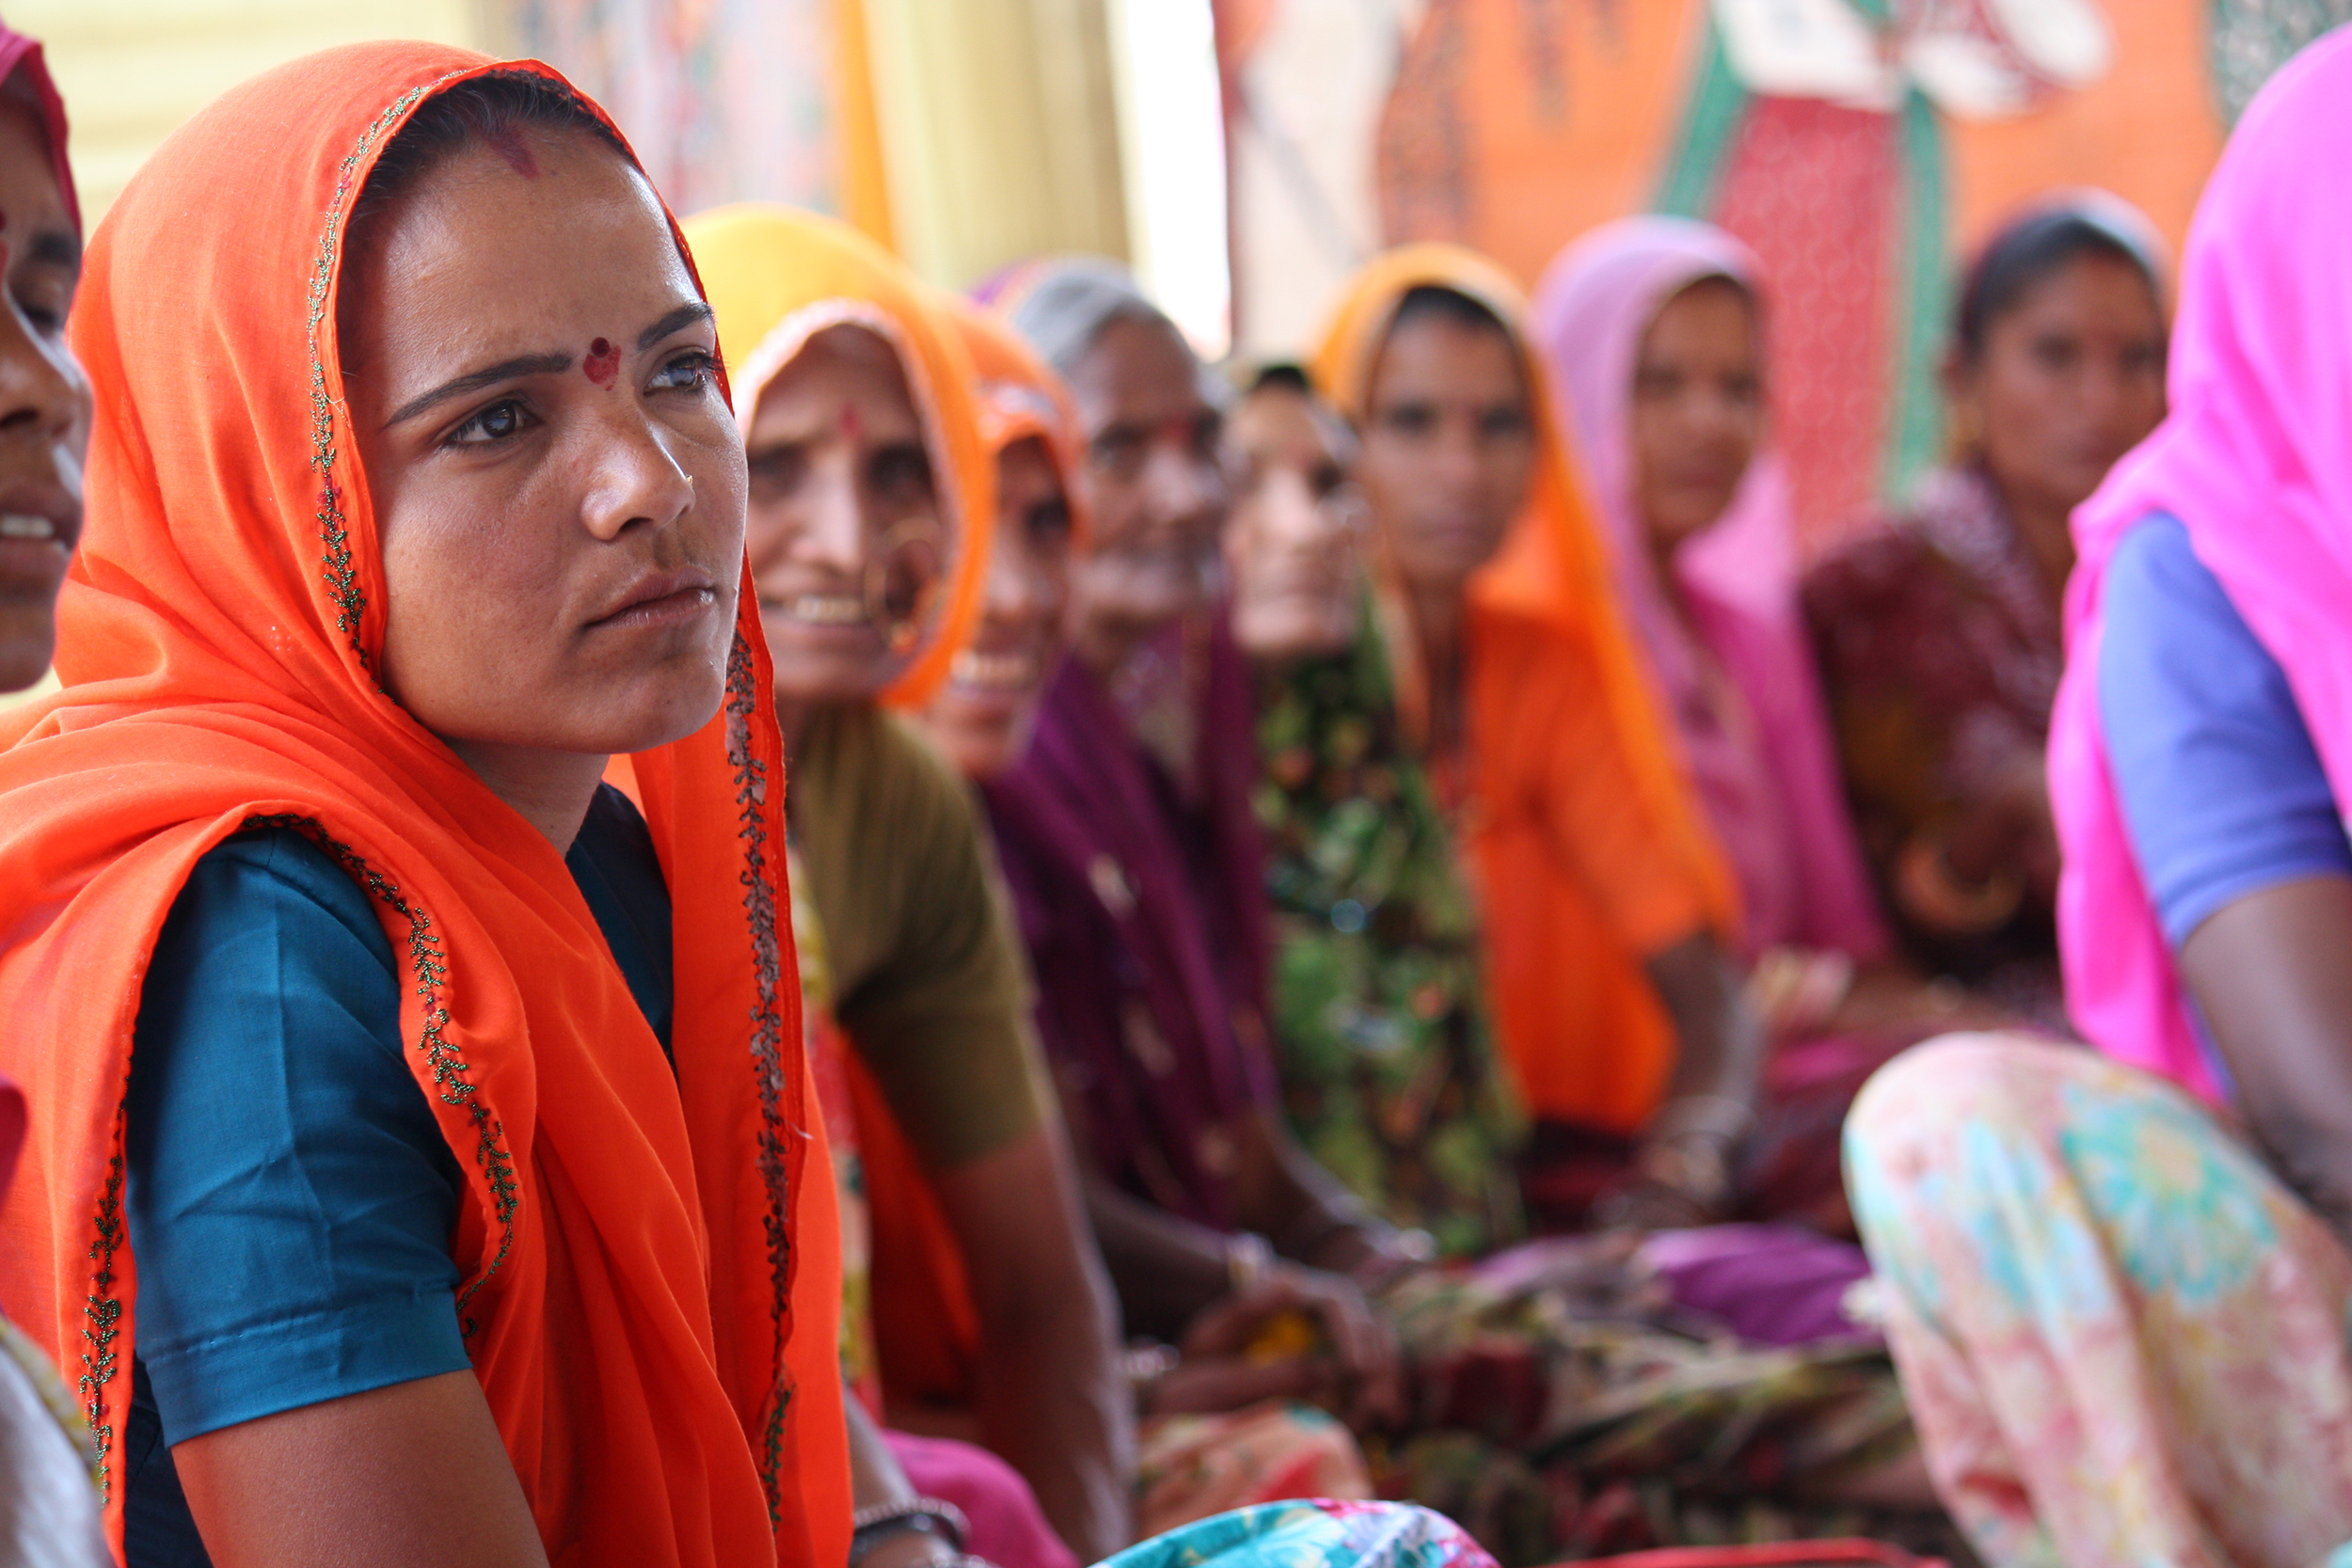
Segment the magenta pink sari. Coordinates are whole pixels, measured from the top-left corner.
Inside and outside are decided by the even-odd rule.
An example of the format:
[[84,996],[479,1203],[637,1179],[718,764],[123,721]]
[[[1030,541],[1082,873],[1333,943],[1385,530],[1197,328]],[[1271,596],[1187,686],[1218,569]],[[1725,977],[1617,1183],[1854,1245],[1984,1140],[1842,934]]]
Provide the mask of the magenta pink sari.
[[[1633,495],[1629,424],[1640,341],[1661,308],[1685,288],[1708,277],[1728,277],[1760,299],[1757,261],[1743,244],[1712,225],[1654,215],[1608,224],[1566,248],[1549,265],[1533,299],[1533,336],[1592,493],[1613,557],[1621,606],[1639,637],[1664,706],[1675,718],[1683,761],[1741,887],[1745,943],[1752,952],[1783,945],[1839,950],[1867,959],[1884,952],[1887,939],[1843,795],[1820,687],[1796,599],[1796,560],[1786,467],[1772,451],[1758,454],[1724,518],[1677,553],[1673,584],[1660,582]],[[1728,694],[1708,676],[1709,660],[1728,677]]]
[[2174,515],[2250,628],[2284,671],[2340,803],[2352,802],[2352,204],[2317,163],[2352,145],[2352,31],[2341,30],[2312,46],[2278,74],[2242,119],[2201,200],[2188,237],[2169,371],[2170,415],[2074,516],[2079,561],[2067,594],[2068,666],[2053,719],[2048,769],[2065,864],[2058,900],[2060,944],[2070,1014],[2085,1037],[2114,1057],[2160,1073],[2216,1101],[2223,1095],[2197,1043],[2174,966],[2134,858],[2108,770],[2098,709],[2097,677],[2104,568],[2125,531],[2153,512]]

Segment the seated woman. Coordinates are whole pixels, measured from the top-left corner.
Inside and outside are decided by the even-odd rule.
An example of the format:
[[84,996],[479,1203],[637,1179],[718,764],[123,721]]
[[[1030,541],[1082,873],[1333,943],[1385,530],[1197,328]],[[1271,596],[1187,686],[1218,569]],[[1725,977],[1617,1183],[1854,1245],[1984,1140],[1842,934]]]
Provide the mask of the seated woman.
[[[936,1214],[958,1243],[971,1431],[1028,1477],[1055,1527],[1085,1560],[1097,1560],[1132,1540],[1127,1493],[1132,1440],[1112,1301],[1081,1214],[1062,1133],[1029,1030],[1027,984],[973,800],[960,777],[888,705],[917,705],[951,674],[983,588],[995,502],[968,359],[915,279],[881,249],[837,222],[776,207],[735,207],[699,215],[685,226],[729,356],[749,458],[749,551],[788,756],[787,813],[800,884],[804,989],[825,1031],[818,1059],[847,1076],[826,1111],[845,1151],[879,1144],[912,1179],[882,1196]],[[919,1491],[940,1492],[978,1518],[991,1511],[952,1478],[977,1456],[941,1446],[898,1445]],[[864,1319],[864,1227],[850,1226],[853,1378],[873,1370]],[[1075,1568],[1067,1552],[990,1537],[970,1544],[1010,1568]],[[933,1322],[912,1348],[955,1338],[952,1323]],[[824,1049],[834,1028],[847,1052]]]
[[1235,637],[1254,667],[1262,773],[1254,797],[1267,842],[1273,1039],[1285,1112],[1309,1151],[1391,1222],[1428,1233],[1441,1257],[1472,1258],[1522,1237],[1524,1227],[1514,1171],[1524,1121],[1494,1049],[1485,1007],[1475,912],[1452,828],[1398,722],[1387,626],[1365,601],[1366,500],[1354,481],[1355,437],[1294,367],[1263,371],[1226,422],[1234,500],[1227,541]]
[[752,641],[759,627],[742,567],[744,460],[721,388],[711,316],[661,204],[610,123],[549,71],[421,43],[373,43],[304,58],[232,90],[179,130],[120,194],[88,256],[75,343],[103,394],[88,467],[88,525],[59,611],[60,692],[10,718],[0,769],[1,1062],[32,1096],[30,1155],[8,1199],[1,1291],[43,1349],[77,1369],[117,1548],[133,1564],[840,1563],[852,1531],[835,1346],[839,1284],[824,1143],[800,1057],[780,861],[782,752]]
[[1214,595],[1228,497],[1219,466],[1217,391],[1174,326],[1109,262],[1048,262],[1015,282],[1000,308],[1069,384],[1089,443],[1084,497],[1093,539],[1076,571],[1071,654],[1047,686],[1033,742],[1019,764],[982,786],[1039,982],[1038,1020],[1089,1165],[1089,1206],[1132,1328],[1171,1339],[1206,1307],[1271,1273],[1294,1282],[1341,1353],[1330,1370],[1348,1386],[1339,1402],[1360,1414],[1395,1407],[1395,1348],[1364,1300],[1362,1286],[1408,1262],[1400,1239],[1304,1156],[1282,1125],[1266,1052],[1261,844],[1248,800],[1255,768],[1245,667]]
[[1904,966],[1889,963],[1889,941],[1847,810],[1810,647],[1796,598],[1796,554],[1785,472],[1766,442],[1767,406],[1761,286],[1753,254],[1724,230],[1676,217],[1638,217],[1605,226],[1569,246],[1549,266],[1534,299],[1534,332],[1561,416],[1568,420],[1610,556],[1617,595],[1673,735],[1678,761],[1736,879],[1741,913],[1740,946],[1753,995],[1775,1036],[1765,1085],[1771,1126],[1747,1176],[1751,1207],[1804,1213],[1839,1231],[1848,1226],[1838,1172],[1837,1124],[1867,1074],[1903,1045],[1962,1024],[1960,998],[1924,988]]
[[[1085,532],[1076,500],[1082,463],[1076,419],[1059,380],[999,318],[958,298],[939,302],[971,354],[982,396],[981,432],[996,455],[999,515],[991,538],[985,590],[971,641],[921,716],[926,726],[971,781],[1000,776],[1025,753],[1046,682],[1064,654],[1073,560]],[[1347,1430],[1318,1411],[1279,1398],[1299,1382],[1295,1358],[1266,1355],[1263,1331],[1295,1305],[1277,1280],[1205,1307],[1178,1337],[1183,1351],[1139,1351],[1134,1362],[1142,1378],[1136,1494],[1139,1532],[1150,1536],[1226,1510],[1297,1497],[1359,1498],[1373,1496],[1362,1457]],[[950,1404],[967,1404],[977,1336],[942,1336],[939,1323],[968,1323],[960,1247],[929,1219],[903,1161],[869,1148],[866,1170],[877,1220],[876,1322],[890,1386]]]
[[2311,153],[2352,135],[2352,35],[2335,34],[2283,69],[2245,115],[2200,204],[2184,269],[2169,419],[2074,518],[2081,557],[2069,595],[2068,666],[2053,721],[2050,771],[2066,868],[2059,911],[2070,1009],[2099,1053],[1987,1035],[1925,1046],[1872,1081],[1848,1127],[1857,1212],[1893,1298],[1890,1332],[1939,1488],[1988,1562],[2270,1567],[2334,1560],[2352,1530],[2352,871],[2344,673],[2352,646],[2352,476],[2340,415],[2352,376],[2352,236],[2338,204],[2312,199]]
[[1370,503],[1378,598],[1406,734],[1456,824],[1475,874],[1495,1028],[1536,1131],[1529,1197],[1557,1220],[1607,1219],[1688,1226],[1732,1213],[1739,1156],[1753,1119],[1763,1039],[1734,959],[1737,894],[1669,749],[1645,677],[1613,605],[1600,546],[1545,409],[1544,387],[1520,332],[1518,291],[1486,261],[1453,247],[1420,245],[1379,258],[1349,286],[1315,364],[1316,380],[1362,432],[1361,480]]
[[2061,1029],[2053,920],[2058,864],[2043,767],[2044,741],[2062,661],[2060,597],[2075,558],[2067,517],[2164,415],[2165,324],[2153,231],[2122,201],[2096,194],[2033,212],[1993,237],[1967,272],[1946,376],[1963,457],[1927,481],[1908,509],[1867,525],[1809,569],[1802,592],[1861,843],[1904,952],[1922,972],[1951,978],[2047,1028]]

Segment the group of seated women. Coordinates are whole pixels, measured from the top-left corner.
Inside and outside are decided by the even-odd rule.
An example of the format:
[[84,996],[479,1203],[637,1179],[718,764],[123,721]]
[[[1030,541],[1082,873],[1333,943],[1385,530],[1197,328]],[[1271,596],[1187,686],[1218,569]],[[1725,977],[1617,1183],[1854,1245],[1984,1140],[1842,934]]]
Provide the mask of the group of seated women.
[[312,55],[228,93],[160,149],[82,250],[59,104],[30,42],[0,35],[0,681],[61,680],[0,732],[0,1165],[4,1488],[67,1561],[188,1564],[958,1564],[1560,1561],[1644,1545],[1861,1532],[2021,1563],[2309,1564],[2352,1539],[2351,859],[2338,801],[2352,542],[2352,219],[2299,188],[2291,160],[2352,130],[2352,38],[2318,44],[2248,115],[2191,239],[2167,410],[2165,269],[2136,214],[2092,193],[2041,205],[1994,237],[1968,273],[1947,370],[1957,451],[1908,513],[1859,524],[1806,568],[1771,429],[1772,282],[1729,234],[1680,218],[1616,222],[1563,251],[1532,294],[1459,248],[1407,245],[1361,270],[1310,361],[1226,379],[1111,262],[1046,260],[950,298],[842,224],[774,206],[671,217],[605,115],[545,68],[399,43]]

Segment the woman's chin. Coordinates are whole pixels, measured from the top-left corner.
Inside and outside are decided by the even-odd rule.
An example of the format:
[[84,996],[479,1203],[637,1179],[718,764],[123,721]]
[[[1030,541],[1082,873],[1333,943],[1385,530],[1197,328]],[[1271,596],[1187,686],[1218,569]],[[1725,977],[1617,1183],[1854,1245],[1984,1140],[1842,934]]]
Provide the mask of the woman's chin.
[[1034,696],[1009,696],[1001,692],[967,692],[950,685],[925,714],[926,728],[964,776],[981,782],[1007,771],[1021,760],[1032,731],[1035,710]]

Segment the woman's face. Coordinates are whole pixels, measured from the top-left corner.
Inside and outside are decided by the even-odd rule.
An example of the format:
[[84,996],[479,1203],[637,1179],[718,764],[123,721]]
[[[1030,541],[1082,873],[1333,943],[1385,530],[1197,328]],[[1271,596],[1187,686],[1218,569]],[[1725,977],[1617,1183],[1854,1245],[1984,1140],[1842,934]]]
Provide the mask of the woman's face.
[[1218,459],[1220,417],[1201,396],[1194,355],[1173,328],[1158,319],[1117,318],[1098,334],[1068,379],[1089,449],[1084,483],[1093,533],[1091,547],[1073,573],[1079,637],[1095,645],[1130,644],[1209,603],[1216,586],[1220,541],[1230,501]]
[[389,691],[421,723],[455,745],[612,754],[665,744],[707,723],[722,701],[742,559],[744,476],[740,444],[717,382],[715,329],[650,187],[613,151],[583,134],[532,135],[526,156],[474,149],[450,158],[373,225],[346,277],[345,374],[360,454],[377,516],[387,593],[382,673]]
[[916,652],[942,576],[946,544],[930,448],[905,370],[895,348],[870,328],[844,324],[818,332],[763,390],[746,439],[750,474],[750,558],[780,699],[800,704],[870,701],[904,670]]
[[1226,442],[1235,498],[1225,548],[1233,584],[1233,630],[1243,648],[1254,658],[1278,662],[1335,652],[1352,643],[1358,628],[1363,501],[1347,474],[1351,445],[1343,425],[1308,391],[1271,383],[1248,394],[1227,424]]
[[1374,522],[1407,587],[1419,593],[1454,595],[1499,548],[1512,519],[1524,503],[1534,474],[1535,443],[1529,392],[1515,344],[1497,330],[1430,313],[1406,320],[1389,332],[1371,374],[1359,473]]
[[948,679],[924,715],[928,727],[967,777],[991,778],[1014,765],[1026,749],[1045,680],[1060,653],[1071,592],[1073,513],[1059,475],[1041,438],[1030,437],[1009,443],[997,457],[999,523],[992,538],[979,622],[969,644],[953,657]]
[[2143,272],[2121,259],[2094,254],[2077,257],[2034,286],[1989,325],[1979,361],[1955,372],[1954,389],[1961,417],[1979,433],[1982,461],[2014,510],[2065,515],[2091,495],[2116,462],[2153,430],[2165,414],[2165,329],[2157,301]]
[[1633,376],[1629,423],[1634,498],[1654,549],[1665,554],[1717,523],[1731,505],[1761,438],[1766,412],[1755,313],[1748,293],[1725,277],[1697,281],[1672,297],[1656,315],[1640,342]]
[[83,471],[93,410],[90,386],[66,344],[65,325],[80,272],[80,243],[57,183],[44,131],[36,113],[10,92],[0,92],[0,691],[15,690],[38,680],[50,665],[56,635],[55,603],[82,526]]

